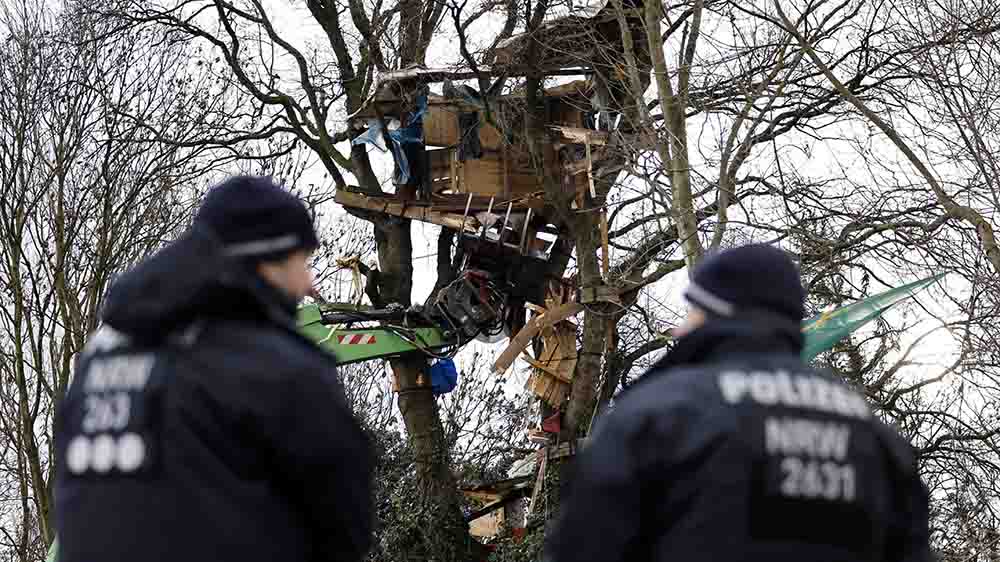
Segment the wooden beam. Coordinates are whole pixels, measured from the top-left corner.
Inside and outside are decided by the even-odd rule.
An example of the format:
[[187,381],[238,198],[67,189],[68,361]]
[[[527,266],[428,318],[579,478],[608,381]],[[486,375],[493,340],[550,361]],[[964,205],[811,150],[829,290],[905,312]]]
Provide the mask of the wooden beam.
[[494,372],[500,374],[506,373],[514,361],[529,344],[533,338],[543,327],[553,325],[579,313],[584,308],[580,303],[571,302],[549,309],[544,313],[533,318],[515,335],[510,339],[510,343],[497,358],[493,366]]
[[494,502],[504,497],[502,494],[487,492],[464,490],[462,490],[462,494],[468,498],[480,501],[489,502]]
[[471,522],[492,512],[524,496],[526,491],[523,489],[516,489],[498,500],[483,507],[471,513],[465,517],[466,522]]
[[572,385],[572,379],[566,377],[557,371],[536,360],[525,353],[524,359],[528,364],[537,369],[542,371],[547,374],[550,375],[558,380]]
[[581,128],[560,126],[548,126],[549,130],[560,135],[561,140],[569,144],[585,144],[589,143],[594,145],[603,146],[607,144],[609,137],[607,132]]
[[480,225],[475,217],[464,218],[462,214],[456,213],[445,213],[433,210],[428,207],[409,205],[388,198],[372,197],[359,193],[343,190],[337,190],[334,199],[337,203],[349,207],[367,210],[399,217],[403,217],[439,225],[458,231],[464,231],[471,234],[477,233]]
[[593,172],[593,163],[590,138],[588,135],[585,140],[585,148],[587,168],[589,187],[591,199],[596,199],[597,195]]
[[547,467],[548,456],[549,452],[547,448],[540,450],[541,460],[540,465],[538,468],[538,472],[528,509],[527,514],[529,517],[534,510],[539,499],[541,492],[544,487],[544,480]]

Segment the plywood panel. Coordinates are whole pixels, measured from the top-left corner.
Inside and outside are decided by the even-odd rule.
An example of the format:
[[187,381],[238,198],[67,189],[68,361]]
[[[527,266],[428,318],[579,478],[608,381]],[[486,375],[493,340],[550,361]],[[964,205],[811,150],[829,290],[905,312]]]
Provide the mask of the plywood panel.
[[469,525],[469,534],[478,537],[492,537],[497,535],[504,521],[504,509],[500,508],[488,514],[473,520]]
[[[458,115],[464,110],[446,101],[429,103],[428,110],[424,118],[424,137],[426,146],[443,147],[456,147],[462,137],[458,122]],[[480,141],[484,150],[499,150],[503,142],[503,137],[497,129],[486,123],[480,111],[481,124],[479,130]]]
[[[501,197],[523,195],[538,192],[541,188],[541,181],[531,168],[517,168],[513,163],[505,162],[502,153],[487,153],[480,159],[468,159],[464,162],[458,161],[456,149],[441,149],[429,151],[432,184],[436,193],[441,193],[446,190],[461,194],[471,193],[483,196],[496,196]],[[509,193],[505,186],[509,184]]]
[[542,371],[536,369],[532,373],[525,386],[536,396],[554,408],[560,407],[565,401],[568,396],[570,389],[570,385]]
[[429,171],[432,189],[432,193],[440,193],[453,190],[455,189],[453,177],[452,154],[453,151],[449,149],[439,149],[435,150],[428,150]]

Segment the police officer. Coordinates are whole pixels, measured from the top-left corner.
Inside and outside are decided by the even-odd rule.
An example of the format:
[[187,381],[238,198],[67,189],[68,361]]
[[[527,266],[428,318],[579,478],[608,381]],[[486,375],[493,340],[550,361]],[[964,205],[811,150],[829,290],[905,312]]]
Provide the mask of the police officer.
[[549,562],[605,562],[758,560],[763,561],[930,561],[928,541],[928,497],[916,471],[914,453],[905,441],[873,417],[863,398],[829,376],[816,372],[801,361],[804,293],[796,266],[784,252],[766,245],[749,245],[708,256],[696,270],[685,295],[690,304],[690,315],[676,333],[676,345],[661,362],[619,398],[576,463],[558,522],[545,547]]
[[298,302],[312,289],[308,260],[318,242],[310,214],[300,200],[263,177],[235,177],[214,188],[206,197],[188,233],[120,278],[112,287],[102,310],[100,327],[81,354],[76,373],[60,411],[57,438],[56,516],[60,562],[313,561],[357,561],[365,555],[371,538],[372,456],[367,438],[350,411],[336,377],[334,359],[297,333],[294,316]]

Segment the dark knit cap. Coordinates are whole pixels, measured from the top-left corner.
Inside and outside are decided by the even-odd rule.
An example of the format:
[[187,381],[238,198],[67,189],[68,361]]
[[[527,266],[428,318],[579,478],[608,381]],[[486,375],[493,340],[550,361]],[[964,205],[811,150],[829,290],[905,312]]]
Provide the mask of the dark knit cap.
[[269,177],[235,176],[212,188],[205,197],[194,220],[195,224],[207,227],[222,241],[226,253],[231,256],[254,262],[275,260],[280,259],[298,250],[313,250],[319,246],[311,215],[301,200],[276,184]]
[[709,313],[724,317],[732,317],[740,314],[741,310],[762,310],[771,312],[798,323],[804,318],[804,290],[801,284],[798,268],[787,253],[775,247],[764,244],[752,244],[723,251],[707,257],[696,267],[690,284],[685,293],[687,300]]

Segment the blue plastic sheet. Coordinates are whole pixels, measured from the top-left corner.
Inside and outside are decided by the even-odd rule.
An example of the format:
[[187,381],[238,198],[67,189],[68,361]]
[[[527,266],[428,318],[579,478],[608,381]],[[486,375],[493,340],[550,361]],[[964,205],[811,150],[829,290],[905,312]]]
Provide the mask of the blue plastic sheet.
[[367,144],[371,144],[384,153],[387,149],[384,142],[382,124],[380,119],[368,119],[368,127],[366,131],[352,140],[352,145]]
[[[417,111],[411,115],[406,126],[388,133],[392,142],[392,149],[397,167],[397,173],[393,181],[398,185],[409,185],[416,179],[410,171],[421,166],[419,162],[410,163],[410,157],[416,156],[423,151],[423,125],[422,120],[427,108],[427,95],[422,95],[417,98]],[[408,147],[404,145],[418,145]]]
[[[408,119],[408,124],[393,131],[389,131],[388,135],[392,143],[389,147],[392,151],[397,170],[393,181],[398,185],[408,185],[419,179],[413,177],[412,170],[420,168],[420,163],[416,162],[412,166],[410,161],[423,151],[423,117],[427,110],[427,94],[416,97],[417,109]],[[384,152],[382,128],[381,122],[377,119],[371,119],[368,124],[368,130],[354,139],[351,144],[372,144]]]

